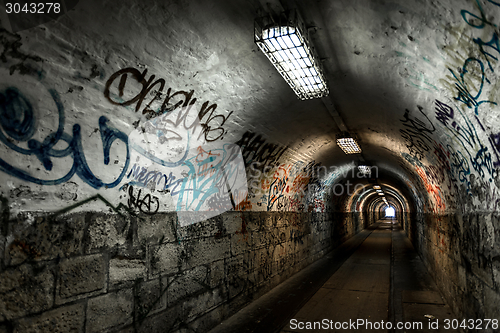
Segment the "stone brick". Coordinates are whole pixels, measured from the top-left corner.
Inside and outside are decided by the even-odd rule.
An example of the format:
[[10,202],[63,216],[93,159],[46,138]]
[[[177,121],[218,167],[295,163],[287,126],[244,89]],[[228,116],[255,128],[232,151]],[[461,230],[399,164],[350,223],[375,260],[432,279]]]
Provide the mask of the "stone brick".
[[[253,231],[251,234],[251,239],[252,247],[255,249],[261,248],[269,244],[269,233],[273,231],[266,230],[264,231]],[[270,230],[272,230],[276,231],[276,227]]]
[[255,270],[258,265],[257,257],[258,251],[254,250],[254,251],[247,252],[243,254],[243,266],[246,270],[250,272]]
[[288,220],[285,215],[279,212],[273,212],[271,213],[275,215],[275,223],[276,227],[280,227],[284,226],[288,224]]
[[136,333],[139,331],[135,328],[134,324],[127,326],[123,328],[119,329],[115,331],[112,332],[114,333]]
[[249,237],[246,239],[240,235],[232,235],[230,239],[231,241],[231,255],[234,256],[238,255],[247,251],[251,249],[251,240],[253,240]]
[[155,276],[161,273],[166,274],[170,274],[178,271],[178,265],[179,267],[181,245],[174,243],[169,243],[156,246],[151,246],[149,255],[150,259],[150,276]]
[[185,331],[176,331],[176,333],[187,332],[207,332],[211,329],[215,327],[223,321],[227,316],[227,312],[225,304],[223,304],[195,319],[189,322]]
[[59,304],[83,297],[90,293],[95,294],[105,292],[106,286],[106,263],[103,255],[99,254],[73,258],[61,262],[60,265],[56,297],[56,303]]
[[146,317],[166,309],[167,303],[167,292],[166,287],[161,284],[160,278],[149,281],[142,281],[136,284],[134,293],[135,295],[135,312],[137,320],[140,320]]
[[131,289],[126,289],[111,293],[110,293],[89,299],[87,309],[86,333],[102,332],[112,328],[118,328],[132,323],[133,319],[132,315],[134,308],[134,296]]
[[265,229],[268,229],[276,227],[276,223],[275,216],[274,214],[263,214],[261,217],[262,221],[262,225],[263,225]]
[[40,264],[31,265],[25,264],[15,268],[9,268],[0,274],[0,321],[22,317],[29,314],[48,310],[53,306],[54,282],[55,281],[53,269],[54,268]]
[[137,331],[134,331],[134,333],[160,333],[171,332],[183,322],[184,318],[182,312],[182,304],[178,304],[177,306],[172,307],[167,310],[153,315],[137,322]]
[[128,233],[128,229],[130,224],[130,221],[119,215],[115,214],[108,214],[96,213],[91,216],[90,222],[88,228],[88,240],[86,246],[87,253],[95,252],[96,249],[108,248],[112,248],[126,244],[126,237]]
[[[242,213],[246,223],[246,229],[249,231],[255,231],[264,230],[263,219],[262,221],[263,212],[253,212],[247,211]],[[264,214],[268,214],[267,212]]]
[[210,264],[210,288],[214,288],[224,283],[225,274],[224,265],[224,260],[220,260],[214,262]]
[[494,260],[492,264],[493,278],[494,286],[497,291],[500,291],[500,262],[497,258],[497,260]]
[[209,287],[209,277],[208,267],[201,266],[184,272],[183,273],[167,279],[167,283],[162,283],[163,285],[167,285],[167,296],[168,308],[174,305],[178,302],[183,301],[192,295],[201,292]]
[[221,237],[226,235],[227,231],[224,225],[223,221],[222,216],[219,215],[200,222],[186,226],[178,228],[177,230],[178,236],[181,242],[192,239],[200,238],[215,237]]
[[147,277],[147,269],[145,261],[138,259],[111,259],[109,263],[109,280],[110,288],[119,287],[126,284],[126,282],[130,282],[138,279]]
[[189,268],[198,266],[229,257],[230,251],[230,240],[227,236],[222,238],[209,238],[187,241],[183,243],[184,247],[186,260],[183,264],[183,268]]
[[184,317],[189,321],[196,317],[208,312],[225,301],[224,296],[225,296],[222,287],[210,290],[209,290],[190,298],[183,302],[183,307]]
[[494,290],[487,287],[485,287],[483,293],[484,291],[484,313],[485,317],[483,318],[495,318],[500,320],[498,317],[498,312],[500,308],[500,293]]
[[175,225],[177,216],[175,212],[171,213],[160,213],[150,216],[144,216],[137,224],[137,233],[140,244],[148,245],[160,243],[172,242],[176,241],[174,230],[177,226]]
[[83,247],[84,233],[86,229],[85,214],[79,213],[80,214],[67,215],[51,220],[46,217],[36,217],[35,222],[15,235],[15,239],[8,244],[5,244],[8,248],[6,261],[11,265],[17,265],[29,259],[38,260],[48,260],[60,257],[66,257],[83,253]]
[[242,225],[245,224],[243,214],[242,212],[231,211],[223,213],[222,216],[222,220],[224,227],[229,235],[230,234],[240,233],[244,232],[246,228],[247,227]]
[[487,264],[487,258],[485,258],[482,254],[478,254],[480,255],[477,255],[478,259],[478,261],[475,260],[471,262],[471,266],[473,274],[480,279],[487,285],[491,288],[493,287],[494,283],[493,279],[494,279],[492,268],[491,266]]
[[41,332],[60,333],[72,332],[77,333],[84,333],[84,328],[85,316],[83,304],[76,304],[55,309],[44,313],[38,316],[30,318],[23,318],[15,323],[14,328],[14,333],[37,333]]
[[245,264],[243,255],[238,256],[227,260],[226,269],[226,279],[228,286],[229,298],[233,298],[241,294],[246,292],[248,285],[248,271]]

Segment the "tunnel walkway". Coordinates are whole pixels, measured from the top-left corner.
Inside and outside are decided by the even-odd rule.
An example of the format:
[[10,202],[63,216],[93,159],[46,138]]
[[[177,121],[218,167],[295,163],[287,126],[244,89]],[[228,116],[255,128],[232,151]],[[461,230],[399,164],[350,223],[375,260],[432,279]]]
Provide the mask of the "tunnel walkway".
[[[429,320],[438,321],[440,329],[432,329],[433,332],[452,332],[444,329],[443,319],[453,319],[452,313],[441,297],[434,282],[399,224],[394,220],[382,220],[356,235],[325,257],[308,267],[249,305],[211,331],[212,333],[231,332],[329,332],[357,331],[368,332],[429,332]],[[399,322],[414,326],[410,329],[385,329],[388,321],[395,324]],[[334,329],[336,323],[350,323],[349,329]],[[353,322],[360,324],[355,331]],[[419,329],[417,322],[421,322],[423,330]]]

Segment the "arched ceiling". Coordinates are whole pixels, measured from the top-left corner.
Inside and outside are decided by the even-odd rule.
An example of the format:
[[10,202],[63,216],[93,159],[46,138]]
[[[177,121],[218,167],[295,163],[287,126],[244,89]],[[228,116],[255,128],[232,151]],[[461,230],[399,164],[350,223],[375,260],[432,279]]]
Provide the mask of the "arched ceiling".
[[[378,182],[396,188],[412,207],[435,213],[463,210],[497,210],[500,181],[500,116],[497,92],[497,60],[500,50],[496,28],[500,18],[500,3],[490,0],[391,1],[387,0],[271,1],[144,1],[126,0],[119,2],[81,1],[59,19],[16,32],[14,16],[2,17],[2,116],[6,117],[12,109],[8,93],[22,95],[39,113],[35,124],[46,134],[35,131],[31,134],[42,144],[49,133],[57,133],[64,107],[64,133],[74,133],[76,123],[82,131],[82,150],[93,178],[74,151],[52,169],[45,164],[52,148],[16,150],[9,142],[27,149],[28,139],[2,140],[2,193],[6,195],[28,182],[31,195],[26,197],[33,209],[44,209],[45,203],[32,193],[50,194],[55,207],[63,208],[68,200],[58,198],[69,188],[80,198],[87,198],[97,192],[104,195],[111,188],[121,189],[131,178],[129,172],[140,158],[148,157],[166,176],[173,163],[159,163],[148,155],[153,150],[161,150],[175,160],[186,150],[209,145],[220,148],[225,144],[239,143],[245,163],[250,195],[248,204],[251,210],[278,210],[271,198],[277,180],[284,181],[280,196],[290,199],[280,209],[306,210],[335,184],[350,179],[344,173],[352,168],[351,162],[368,163],[378,168]],[[296,8],[310,29],[310,37],[323,64],[330,91],[329,98],[348,130],[360,139],[362,156],[346,156],[335,143],[335,136],[341,130],[321,99],[300,101],[253,41],[254,21],[258,15]],[[180,113],[165,124],[185,127],[170,135],[159,134],[158,122],[166,104],[171,108],[177,101],[187,108],[168,109]],[[113,163],[102,166],[103,132],[109,134]],[[137,156],[117,144],[127,140],[148,145]],[[35,181],[60,179],[73,167],[78,170],[69,178],[74,183]],[[305,171],[322,166],[328,171],[321,176],[313,177]],[[159,138],[149,142],[143,137],[150,127]],[[304,194],[308,184],[314,184],[321,195]],[[4,133],[17,124],[12,119],[2,123]],[[181,209],[177,202],[162,205],[161,210]],[[126,193],[119,192],[110,200],[115,206]],[[29,155],[29,161],[39,170],[27,169],[23,155]],[[72,139],[62,135],[59,150]],[[252,162],[260,162],[257,172],[252,171]],[[360,183],[368,184],[368,179],[356,179]]]

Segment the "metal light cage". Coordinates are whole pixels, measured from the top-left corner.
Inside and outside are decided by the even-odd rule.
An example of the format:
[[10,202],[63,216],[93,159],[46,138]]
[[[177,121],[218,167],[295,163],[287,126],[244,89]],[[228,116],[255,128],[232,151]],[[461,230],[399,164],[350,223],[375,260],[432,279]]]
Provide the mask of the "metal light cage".
[[342,133],[338,135],[337,134],[336,141],[338,146],[343,150],[345,154],[354,154],[361,153],[361,149],[356,138],[348,133]]
[[275,18],[270,15],[259,18],[255,20],[255,42],[294,91],[300,100],[316,98],[327,96],[329,92],[323,70],[322,66],[308,37],[308,32],[302,20],[295,9],[283,13],[278,17]]

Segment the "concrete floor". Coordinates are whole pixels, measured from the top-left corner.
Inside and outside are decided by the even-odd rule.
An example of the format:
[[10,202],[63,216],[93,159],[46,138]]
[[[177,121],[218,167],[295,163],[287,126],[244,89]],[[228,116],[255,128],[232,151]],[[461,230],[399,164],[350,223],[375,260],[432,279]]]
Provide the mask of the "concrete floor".
[[[294,276],[281,285],[252,303],[211,331],[212,333],[231,332],[335,332],[354,331],[371,332],[453,332],[444,328],[444,318],[455,318],[438,292],[435,284],[398,223],[394,220],[382,220],[349,240],[330,254]],[[399,322],[412,325],[410,329],[398,329],[395,325]],[[388,330],[388,321],[395,327]]]

